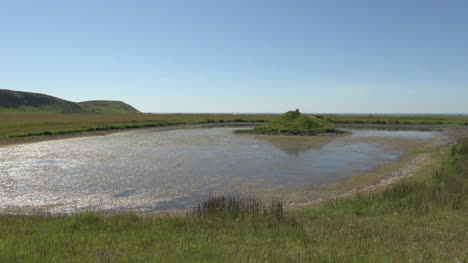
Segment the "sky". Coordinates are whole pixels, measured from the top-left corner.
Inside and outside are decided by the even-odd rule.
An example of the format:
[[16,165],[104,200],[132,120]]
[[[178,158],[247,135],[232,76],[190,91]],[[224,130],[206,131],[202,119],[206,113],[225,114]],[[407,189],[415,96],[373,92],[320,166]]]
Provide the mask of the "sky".
[[0,88],[43,93],[74,101],[103,99],[124,101],[145,112],[228,112],[245,113],[282,112],[298,108],[303,112],[320,113],[468,113],[468,0],[391,0],[185,0],[84,0],[76,1],[54,0],[0,0]]

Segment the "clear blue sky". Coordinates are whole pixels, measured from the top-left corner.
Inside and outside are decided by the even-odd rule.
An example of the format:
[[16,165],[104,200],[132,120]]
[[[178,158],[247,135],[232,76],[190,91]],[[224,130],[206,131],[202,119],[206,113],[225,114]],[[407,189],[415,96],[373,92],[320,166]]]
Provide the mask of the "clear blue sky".
[[0,0],[0,88],[44,93],[75,101],[98,99],[123,100],[146,112],[282,112],[299,107],[303,112],[379,113],[468,113],[468,1],[464,0],[390,0],[316,0],[213,0],[169,1],[143,0],[81,0],[77,1],[49,0]]

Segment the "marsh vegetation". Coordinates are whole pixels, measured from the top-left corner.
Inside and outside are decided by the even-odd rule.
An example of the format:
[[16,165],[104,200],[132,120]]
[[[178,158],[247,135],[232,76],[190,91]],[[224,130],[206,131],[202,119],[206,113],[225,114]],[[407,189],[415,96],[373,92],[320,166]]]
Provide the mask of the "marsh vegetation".
[[[112,131],[126,129],[131,129],[149,127],[158,127],[172,125],[204,123],[216,123],[223,124],[235,122],[269,122],[278,118],[280,115],[272,114],[104,114],[43,114],[21,113],[0,113],[0,140],[22,137],[48,135],[59,135],[103,131]],[[347,115],[320,115],[321,119],[333,123],[367,124],[402,125],[468,125],[468,116],[393,116]]]

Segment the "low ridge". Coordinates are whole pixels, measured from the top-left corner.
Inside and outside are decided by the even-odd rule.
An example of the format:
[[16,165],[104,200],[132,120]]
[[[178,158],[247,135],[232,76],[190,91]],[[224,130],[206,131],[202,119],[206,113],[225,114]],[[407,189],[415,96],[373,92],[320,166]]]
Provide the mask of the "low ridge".
[[87,112],[94,113],[108,114],[112,113],[116,114],[131,113],[140,113],[140,111],[139,111],[132,106],[121,101],[94,100],[93,101],[89,101],[81,102],[77,103]]
[[20,112],[43,113],[82,113],[83,109],[76,103],[51,96],[43,94],[27,92],[14,91],[10,90],[0,89],[0,112]]

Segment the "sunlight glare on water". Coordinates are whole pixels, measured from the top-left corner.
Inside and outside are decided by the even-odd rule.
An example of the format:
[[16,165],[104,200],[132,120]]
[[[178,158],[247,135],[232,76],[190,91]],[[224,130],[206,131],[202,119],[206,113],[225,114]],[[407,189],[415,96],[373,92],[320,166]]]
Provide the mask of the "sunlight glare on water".
[[29,206],[47,208],[47,211],[63,213],[99,209],[103,211],[131,211],[144,212],[167,209],[180,209],[193,205],[196,201],[218,193],[235,193],[265,196],[304,190],[336,182],[341,179],[366,172],[380,164],[396,162],[403,153],[403,149],[391,141],[418,140],[422,143],[433,138],[436,132],[402,131],[350,130],[352,135],[334,136],[300,137],[254,135],[233,133],[237,128],[211,128],[207,129],[184,129],[163,131],[147,130],[124,132],[110,135],[49,141],[0,148],[0,208]]

